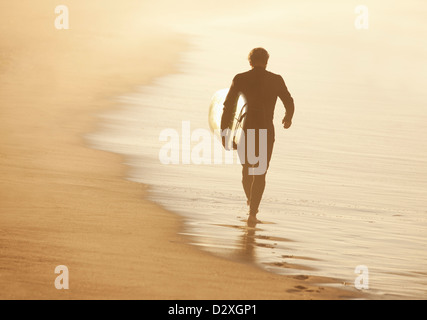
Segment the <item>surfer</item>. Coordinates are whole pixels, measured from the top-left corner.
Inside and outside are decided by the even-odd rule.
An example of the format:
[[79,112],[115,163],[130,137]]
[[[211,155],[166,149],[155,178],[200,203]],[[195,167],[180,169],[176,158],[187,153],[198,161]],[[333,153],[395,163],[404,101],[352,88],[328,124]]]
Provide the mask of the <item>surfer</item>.
[[[250,71],[238,74],[234,77],[229,91],[224,103],[223,114],[221,120],[221,130],[231,129],[235,115],[237,102],[240,95],[243,95],[247,104],[247,111],[243,129],[246,133],[251,129],[255,129],[255,152],[260,156],[265,156],[267,167],[262,174],[251,174],[250,169],[255,166],[248,161],[248,147],[244,148],[244,154],[238,153],[242,164],[242,180],[243,188],[247,198],[247,203],[249,207],[249,212],[248,225],[255,225],[258,221],[256,217],[261,200],[265,187],[265,179],[267,170],[271,159],[275,137],[273,121],[275,104],[278,96],[284,104],[286,111],[282,123],[286,130],[291,126],[294,112],[294,101],[282,77],[266,70],[269,57],[269,53],[263,48],[254,48],[249,54],[248,59],[251,67]],[[267,133],[266,140],[260,138],[261,129],[265,129]],[[245,134],[244,144],[248,145],[248,134]],[[267,143],[266,148],[261,148],[260,143]],[[261,154],[259,150],[266,150],[266,155]]]

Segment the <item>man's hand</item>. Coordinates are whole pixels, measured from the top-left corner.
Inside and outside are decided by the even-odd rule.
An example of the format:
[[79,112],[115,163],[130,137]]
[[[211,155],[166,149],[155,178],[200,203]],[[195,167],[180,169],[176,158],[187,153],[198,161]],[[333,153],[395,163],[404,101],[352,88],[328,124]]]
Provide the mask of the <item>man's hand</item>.
[[282,123],[285,129],[291,128],[289,127],[292,125],[292,121],[285,118],[282,120]]
[[221,130],[221,136],[222,144],[225,150],[230,150],[229,147],[228,143],[230,139],[231,130],[227,128]]

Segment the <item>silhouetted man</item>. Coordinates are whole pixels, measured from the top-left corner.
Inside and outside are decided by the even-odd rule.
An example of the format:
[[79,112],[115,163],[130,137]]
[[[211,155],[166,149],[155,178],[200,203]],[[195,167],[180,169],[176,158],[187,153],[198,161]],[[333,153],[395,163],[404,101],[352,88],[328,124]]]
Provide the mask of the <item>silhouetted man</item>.
[[[238,74],[234,78],[225,101],[221,123],[221,129],[224,130],[231,127],[235,116],[236,107],[239,96],[243,95],[246,101],[247,107],[246,119],[244,123],[245,143],[244,153],[239,152],[239,156],[242,164],[242,182],[249,207],[249,215],[248,224],[257,224],[256,216],[265,187],[265,178],[272,154],[275,137],[273,121],[275,105],[279,96],[284,105],[286,110],[285,116],[282,122],[286,130],[291,126],[294,112],[294,101],[288,90],[282,77],[266,70],[269,57],[268,52],[262,48],[255,48],[249,54],[249,62],[252,68],[250,71]],[[255,152],[257,157],[265,157],[266,168],[259,173],[254,174],[253,170],[255,165],[248,160],[251,141],[255,143]],[[255,134],[250,136],[250,130]]]

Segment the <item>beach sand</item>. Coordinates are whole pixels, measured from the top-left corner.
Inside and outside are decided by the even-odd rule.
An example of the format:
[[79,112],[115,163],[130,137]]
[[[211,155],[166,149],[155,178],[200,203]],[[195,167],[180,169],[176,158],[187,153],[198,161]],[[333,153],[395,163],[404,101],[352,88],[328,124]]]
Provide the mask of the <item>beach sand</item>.
[[[70,30],[56,30],[54,25],[56,1],[26,1],[0,3],[0,105],[0,187],[1,191],[0,238],[0,299],[349,299],[361,296],[356,289],[344,290],[342,285],[326,286],[320,283],[332,283],[333,279],[298,276],[282,276],[266,272],[254,266],[219,258],[191,246],[185,237],[178,234],[183,225],[180,217],[145,199],[149,187],[123,179],[127,169],[119,155],[92,149],[86,145],[83,136],[97,125],[96,113],[115,108],[115,97],[164,74],[173,73],[179,52],[186,49],[186,38],[161,26],[160,10],[131,0],[109,3],[99,0],[70,2]],[[70,290],[57,290],[53,284],[57,275],[54,271],[59,264],[69,268]]]

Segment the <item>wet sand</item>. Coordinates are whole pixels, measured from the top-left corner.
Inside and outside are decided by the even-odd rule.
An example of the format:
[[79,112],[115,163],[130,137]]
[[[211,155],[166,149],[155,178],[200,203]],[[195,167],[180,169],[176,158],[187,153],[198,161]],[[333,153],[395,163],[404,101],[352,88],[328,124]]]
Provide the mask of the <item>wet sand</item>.
[[[326,286],[318,283],[332,283],[332,279],[307,276],[281,276],[265,272],[251,265],[215,257],[188,244],[187,239],[180,234],[182,219],[145,199],[148,186],[124,180],[127,169],[120,155],[91,149],[85,143],[84,134],[93,131],[97,124],[96,114],[115,107],[114,97],[167,73],[175,72],[175,62],[180,52],[186,49],[186,39],[155,23],[163,18],[153,4],[146,8],[137,1],[128,0],[106,5],[104,1],[81,1],[70,3],[70,30],[55,30],[54,24],[56,1],[44,1],[36,4],[32,1],[9,2],[0,4],[0,42],[2,46],[0,61],[0,141],[1,145],[0,162],[1,205],[0,226],[0,299],[342,299],[360,297],[358,290]],[[55,290],[55,267],[59,265],[67,265],[70,275],[70,290]]]
[[[197,33],[192,23],[187,26],[191,47],[181,55],[178,63],[180,72],[160,77],[152,84],[142,86],[135,91],[118,97],[118,109],[102,114],[101,129],[91,134],[89,140],[97,147],[124,155],[129,168],[127,179],[150,185],[150,198],[186,218],[182,233],[189,237],[192,244],[220,256],[256,264],[270,271],[285,274],[326,275],[342,279],[349,287],[354,285],[356,266],[366,266],[369,271],[369,293],[394,299],[425,296],[424,264],[426,260],[422,244],[426,235],[423,201],[425,162],[425,142],[420,138],[425,130],[423,101],[416,89],[421,88],[420,77],[414,74],[411,88],[401,88],[400,95],[413,97],[411,103],[403,111],[398,100],[392,98],[396,79],[377,71],[400,67],[407,61],[395,41],[384,41],[374,46],[368,40],[379,35],[388,35],[389,31],[376,28],[362,35],[347,21],[339,21],[345,29],[335,29],[336,20],[323,22],[321,31],[316,24],[295,28],[305,19],[316,16],[320,10],[296,8],[293,12],[282,13],[276,17],[270,10],[258,15],[253,20],[270,17],[270,21],[259,23],[258,34],[248,30],[238,22],[246,15],[238,15],[224,27],[223,20],[212,26],[211,20],[198,23]],[[248,69],[245,56],[254,42],[273,49],[269,70],[283,73],[297,101],[295,124],[290,130],[281,130],[282,106],[280,100],[276,107],[276,144],[264,199],[261,204],[259,218],[270,223],[260,225],[252,234],[244,227],[247,210],[241,186],[241,165],[218,165],[208,154],[205,163],[163,165],[159,160],[159,134],[168,127],[180,135],[185,121],[194,133],[199,129],[208,130],[207,116],[208,98],[217,90],[228,85],[233,73]],[[383,64],[368,64],[353,68],[356,55],[368,60],[387,55]],[[411,41],[411,29],[404,28],[393,38],[397,41]],[[283,32],[265,37],[273,27],[278,25]],[[320,41],[313,42],[309,35],[318,33]],[[375,20],[390,18],[390,13],[386,13]],[[345,4],[340,9],[341,14],[349,11]],[[232,42],[234,51],[223,50]],[[415,45],[410,52],[415,57],[418,51]],[[405,122],[404,131],[394,129]],[[341,39],[338,52],[335,39]],[[421,64],[413,59],[413,66]],[[211,137],[211,146],[217,140]],[[411,73],[401,70],[400,75]]]

